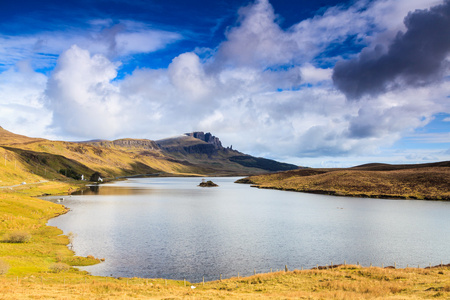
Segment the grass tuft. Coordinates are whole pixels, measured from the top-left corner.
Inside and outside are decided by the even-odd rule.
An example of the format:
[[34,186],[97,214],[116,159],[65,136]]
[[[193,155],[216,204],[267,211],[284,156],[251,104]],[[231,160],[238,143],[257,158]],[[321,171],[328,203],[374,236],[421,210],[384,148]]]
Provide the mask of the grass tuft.
[[59,262],[57,263],[53,263],[49,268],[52,272],[57,273],[69,271],[70,267],[68,264]]
[[2,242],[7,243],[29,243],[32,237],[30,233],[25,231],[19,230],[17,230],[9,233],[6,233],[3,237]]

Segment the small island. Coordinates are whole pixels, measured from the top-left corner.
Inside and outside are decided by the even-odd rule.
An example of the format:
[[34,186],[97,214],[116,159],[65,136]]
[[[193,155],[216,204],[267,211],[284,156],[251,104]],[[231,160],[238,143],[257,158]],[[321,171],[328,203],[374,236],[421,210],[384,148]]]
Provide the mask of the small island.
[[206,181],[203,179],[201,183],[197,186],[204,187],[216,187],[219,186],[210,180]]

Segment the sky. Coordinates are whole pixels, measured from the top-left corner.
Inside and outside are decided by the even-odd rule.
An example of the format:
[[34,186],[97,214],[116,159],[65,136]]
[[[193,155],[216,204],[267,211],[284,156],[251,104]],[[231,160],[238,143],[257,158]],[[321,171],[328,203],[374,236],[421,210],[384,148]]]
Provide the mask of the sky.
[[14,133],[57,140],[78,141],[97,139],[142,138],[155,140],[194,131],[210,132],[221,139],[223,145],[249,154],[312,167],[345,167],[372,162],[395,163],[423,163],[450,160],[450,0],[319,0],[227,0],[165,0],[72,0],[10,1],[0,0],[0,126]]

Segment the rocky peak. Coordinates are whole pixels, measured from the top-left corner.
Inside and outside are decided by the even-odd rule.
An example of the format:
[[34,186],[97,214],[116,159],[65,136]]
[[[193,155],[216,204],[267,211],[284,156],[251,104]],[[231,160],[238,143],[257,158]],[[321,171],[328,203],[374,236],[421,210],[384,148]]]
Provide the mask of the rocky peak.
[[220,140],[216,137],[211,134],[212,133],[207,132],[206,134],[203,132],[193,132],[191,133],[187,133],[184,135],[189,136],[190,136],[201,140],[209,144],[211,144],[213,145],[215,149],[223,149],[223,147]]

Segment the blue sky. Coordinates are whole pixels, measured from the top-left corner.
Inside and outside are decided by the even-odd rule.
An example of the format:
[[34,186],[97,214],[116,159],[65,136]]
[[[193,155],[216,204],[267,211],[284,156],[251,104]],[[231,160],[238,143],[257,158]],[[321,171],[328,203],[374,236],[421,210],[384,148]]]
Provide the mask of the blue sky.
[[0,126],[19,134],[66,140],[111,139],[127,137],[157,139],[192,131],[208,131],[221,138],[223,144],[247,153],[309,166],[349,166],[368,162],[415,163],[450,160],[450,1],[430,0],[291,1],[285,0],[151,1],[98,0],[58,1],[1,1],[0,20]]

